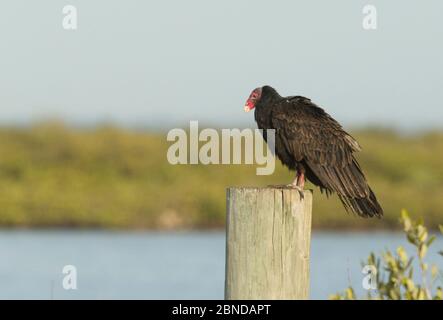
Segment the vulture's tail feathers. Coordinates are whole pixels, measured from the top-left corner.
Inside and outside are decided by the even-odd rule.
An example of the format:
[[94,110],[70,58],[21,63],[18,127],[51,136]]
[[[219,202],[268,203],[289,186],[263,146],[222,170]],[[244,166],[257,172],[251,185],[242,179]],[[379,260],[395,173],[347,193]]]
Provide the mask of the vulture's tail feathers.
[[352,198],[340,195],[339,197],[345,208],[348,212],[352,212],[362,217],[381,217],[383,214],[383,210],[377,200],[373,191],[369,189],[370,193],[368,197],[364,198]]

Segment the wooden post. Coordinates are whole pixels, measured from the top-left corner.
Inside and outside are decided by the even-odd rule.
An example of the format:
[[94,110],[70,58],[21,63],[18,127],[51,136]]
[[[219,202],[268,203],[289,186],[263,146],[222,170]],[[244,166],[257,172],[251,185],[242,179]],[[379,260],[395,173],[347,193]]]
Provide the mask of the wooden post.
[[227,220],[225,292],[225,299],[309,299],[309,267],[312,200],[312,191],[304,191],[304,199],[300,197],[299,191],[286,188],[243,188],[227,188]]

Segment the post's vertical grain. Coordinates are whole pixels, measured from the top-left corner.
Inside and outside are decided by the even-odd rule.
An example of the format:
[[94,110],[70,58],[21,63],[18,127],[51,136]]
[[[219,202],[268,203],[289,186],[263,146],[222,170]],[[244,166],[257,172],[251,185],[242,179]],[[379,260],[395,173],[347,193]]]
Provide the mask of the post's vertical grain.
[[309,295],[309,267],[312,203],[312,191],[305,191],[302,199],[296,189],[266,188],[227,188],[226,262],[225,299],[307,299]]

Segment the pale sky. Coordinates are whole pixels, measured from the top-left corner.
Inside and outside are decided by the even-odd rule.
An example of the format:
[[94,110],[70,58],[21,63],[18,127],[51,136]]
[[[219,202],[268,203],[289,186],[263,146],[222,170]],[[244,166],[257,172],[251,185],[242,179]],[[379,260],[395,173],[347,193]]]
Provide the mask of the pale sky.
[[[346,126],[354,127],[375,124],[400,128],[443,128],[443,2],[436,0],[421,1],[413,0],[353,0],[255,1],[227,0],[223,1],[191,0],[186,1],[46,0],[32,1],[10,0],[0,3],[0,124],[22,123],[40,119],[56,117],[72,123],[90,123],[110,121],[123,125],[169,126],[188,123],[191,119],[226,127],[242,124],[255,126],[252,114],[243,113],[243,105],[251,90],[264,84],[272,85],[283,95],[304,95],[321,105],[334,117]],[[78,29],[70,32],[62,28],[62,7],[68,4],[76,6],[78,13]],[[362,29],[363,8],[366,4],[376,5],[378,30]]]

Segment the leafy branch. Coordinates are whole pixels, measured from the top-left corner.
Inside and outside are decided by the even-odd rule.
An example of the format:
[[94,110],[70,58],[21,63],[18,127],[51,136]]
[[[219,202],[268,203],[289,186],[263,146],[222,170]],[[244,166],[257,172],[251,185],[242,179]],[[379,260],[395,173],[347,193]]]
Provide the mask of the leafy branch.
[[[442,286],[436,286],[437,282],[442,283],[443,275],[436,265],[429,266],[426,260],[427,253],[429,248],[436,239],[435,235],[429,236],[428,231],[422,219],[415,221],[410,218],[407,210],[402,210],[401,215],[400,222],[403,226],[404,232],[409,243],[414,246],[415,256],[410,258],[405,249],[400,245],[394,253],[389,250],[385,250],[379,257],[371,253],[364,265],[374,266],[374,272],[372,280],[377,288],[376,294],[372,294],[369,290],[366,299],[393,300],[427,300],[432,299],[439,300],[443,300],[443,291]],[[333,295],[329,298],[339,300],[353,300],[358,299],[352,287],[348,287],[344,292]],[[414,272],[413,262],[415,258],[418,262],[421,281],[416,283],[413,278]],[[440,231],[443,235],[443,226],[439,225]],[[438,253],[443,256],[443,250]]]

